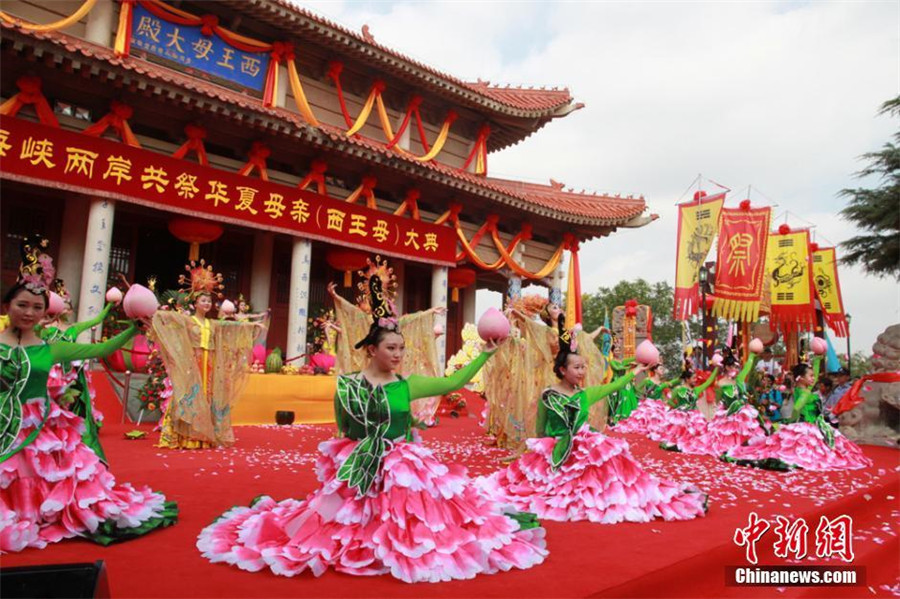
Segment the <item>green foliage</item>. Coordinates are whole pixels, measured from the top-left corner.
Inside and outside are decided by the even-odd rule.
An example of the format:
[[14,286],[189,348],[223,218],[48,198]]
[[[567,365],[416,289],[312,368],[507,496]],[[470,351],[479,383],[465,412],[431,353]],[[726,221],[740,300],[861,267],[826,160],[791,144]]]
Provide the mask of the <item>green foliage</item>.
[[[871,189],[862,187],[842,190],[839,195],[850,198],[848,205],[841,212],[842,216],[862,229],[865,233],[851,238],[842,243],[846,251],[842,261],[848,264],[861,264],[866,272],[880,277],[891,276],[900,278],[900,131],[894,135],[894,141],[885,143],[880,151],[867,153],[861,157],[870,164],[855,174],[857,178],[876,176],[879,187]],[[900,116],[900,96],[883,104],[879,113],[895,117]]]
[[[862,351],[857,351],[852,354],[850,367],[851,375],[855,378],[872,372],[871,356]],[[846,366],[846,359],[840,359],[841,364]]]
[[641,278],[633,281],[621,281],[611,288],[603,287],[592,294],[584,294],[582,298],[583,326],[586,331],[592,331],[603,324],[606,309],[611,313],[616,306],[623,305],[626,300],[633,299],[651,308],[653,319],[652,335],[654,344],[659,348],[663,362],[670,373],[674,376],[681,372],[682,360],[681,323],[673,318],[674,290],[667,282],[650,283]]

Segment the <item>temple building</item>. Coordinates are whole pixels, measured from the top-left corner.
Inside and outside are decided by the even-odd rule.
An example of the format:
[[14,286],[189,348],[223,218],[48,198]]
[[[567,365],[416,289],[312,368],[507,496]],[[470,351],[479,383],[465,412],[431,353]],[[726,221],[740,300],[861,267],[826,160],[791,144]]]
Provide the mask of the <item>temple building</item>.
[[227,297],[246,296],[255,309],[273,309],[267,345],[284,347],[287,357],[305,353],[308,318],[325,305],[328,281],[351,282],[368,255],[388,257],[401,282],[399,307],[404,313],[447,304],[446,353],[455,351],[463,322],[474,321],[476,289],[490,289],[516,295],[527,280],[561,291],[565,261],[587,240],[652,222],[643,199],[574,192],[553,181],[543,185],[490,177],[489,155],[525,140],[547,124],[581,108],[566,89],[499,88],[484,82],[465,82],[379,44],[368,31],[354,32],[283,0],[158,1],[68,0],[48,2],[3,1],[0,141],[2,282],[5,290],[15,280],[21,237],[38,230],[46,235],[81,320],[101,309],[106,288],[123,277],[137,283],[156,276],[158,289],[175,288],[188,256],[201,256],[224,274]]

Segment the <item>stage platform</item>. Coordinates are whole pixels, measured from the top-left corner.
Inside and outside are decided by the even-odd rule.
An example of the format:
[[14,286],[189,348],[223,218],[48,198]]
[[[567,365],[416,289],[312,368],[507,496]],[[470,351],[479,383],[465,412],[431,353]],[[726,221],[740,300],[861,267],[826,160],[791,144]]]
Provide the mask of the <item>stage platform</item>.
[[[2,556],[2,567],[25,565],[106,560],[113,597],[432,597],[517,597],[885,597],[900,593],[900,541],[900,451],[879,447],[863,448],[875,464],[866,470],[823,474],[767,472],[734,466],[709,457],[688,456],[664,451],[645,439],[628,434],[633,453],[654,475],[692,482],[711,495],[707,517],[687,522],[605,525],[586,523],[545,523],[550,556],[542,566],[452,583],[409,585],[388,577],[356,577],[329,572],[318,579],[308,573],[290,579],[265,572],[252,573],[205,561],[194,546],[198,531],[228,509],[265,493],[277,498],[301,498],[318,486],[313,469],[318,443],[334,435],[331,425],[245,426],[236,428],[237,445],[230,449],[199,451],[166,451],[155,448],[156,433],[140,441],[126,441],[122,433],[134,427],[110,422],[103,428],[102,439],[117,479],[139,485],[147,484],[179,502],[181,516],[178,525],[135,540],[104,548],[82,540],[66,540],[43,549]],[[850,515],[854,521],[855,565],[865,567],[867,579],[861,587],[725,587],[725,566],[744,565],[744,550],[732,543],[735,528],[746,526],[751,511],[764,518],[803,517],[810,526],[810,548],[814,555],[813,532],[820,516]],[[423,432],[424,442],[444,460],[467,464],[471,475],[486,474],[500,467],[504,451],[484,446],[475,418],[443,418],[439,426]],[[761,564],[785,565],[772,554],[773,531],[769,531],[758,546]]]
[[[250,374],[245,388],[232,413],[232,425],[237,426],[275,424],[275,412],[282,410],[294,411],[296,424],[326,424],[334,422],[334,399],[337,377],[325,375]],[[122,418],[122,405],[107,375],[100,371],[94,371],[94,383],[97,394],[95,402],[110,422],[120,422]]]
[[275,411],[289,410],[295,413],[295,424],[321,424],[334,422],[334,399],[337,377],[324,375],[251,374],[244,390],[232,413],[232,422],[233,426],[275,424]]

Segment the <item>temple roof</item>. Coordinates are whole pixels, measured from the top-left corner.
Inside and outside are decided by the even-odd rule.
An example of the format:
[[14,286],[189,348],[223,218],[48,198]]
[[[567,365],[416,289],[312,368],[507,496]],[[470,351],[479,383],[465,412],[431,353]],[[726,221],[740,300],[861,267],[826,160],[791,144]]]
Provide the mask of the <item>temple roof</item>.
[[225,5],[239,14],[251,15],[256,20],[302,40],[334,51],[340,56],[345,56],[402,80],[415,89],[420,89],[460,107],[466,107],[492,121],[492,133],[488,141],[488,151],[496,151],[522,141],[554,119],[563,117],[585,105],[574,102],[568,89],[493,86],[484,82],[468,82],[437,69],[378,42],[365,25],[360,33],[351,30],[288,0],[220,0],[217,4]]
[[[252,125],[255,130],[268,130],[269,134],[302,138],[306,143],[334,152],[350,154],[413,176],[417,179],[433,181],[458,191],[489,199],[500,209],[505,205],[582,228],[643,226],[656,216],[641,216],[647,207],[643,198],[625,198],[568,191],[558,182],[545,185],[481,176],[435,162],[421,163],[387,148],[385,144],[359,135],[347,138],[343,130],[327,125],[315,127],[308,124],[295,112],[279,108],[267,108],[257,99],[135,57],[117,57],[111,49],[60,32],[34,32],[6,22],[0,22],[0,29],[40,42],[47,42],[71,54],[81,54],[81,60],[96,62],[88,70],[95,75],[99,64],[110,73],[119,68],[136,75],[142,83],[133,85],[149,95],[149,87],[157,87],[161,96],[175,102],[212,110],[219,115]],[[4,42],[16,44],[11,35],[4,35]],[[224,110],[209,103],[210,99],[226,106]],[[34,53],[37,58],[46,55],[45,51],[36,49]],[[60,66],[60,60],[45,63]]]
[[[541,87],[501,86],[495,86],[480,80],[474,83],[465,83],[468,87],[495,101],[524,110],[534,110],[541,111],[552,110],[570,105],[573,99],[568,89],[548,88]],[[580,109],[584,104],[576,104],[573,109]]]

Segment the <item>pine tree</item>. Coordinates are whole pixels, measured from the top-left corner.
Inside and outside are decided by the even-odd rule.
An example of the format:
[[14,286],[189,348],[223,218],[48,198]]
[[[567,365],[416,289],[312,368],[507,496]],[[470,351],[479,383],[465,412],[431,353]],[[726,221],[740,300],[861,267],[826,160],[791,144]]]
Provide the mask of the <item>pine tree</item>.
[[[880,151],[865,154],[862,158],[870,164],[855,175],[859,178],[877,175],[881,186],[873,189],[861,188],[841,190],[840,195],[850,198],[850,202],[841,212],[845,219],[852,221],[866,233],[847,239],[842,245],[847,251],[842,260],[848,264],[861,264],[866,272],[880,277],[891,276],[900,278],[900,131],[894,135],[894,141],[885,143]],[[879,114],[900,117],[900,96],[882,104]]]

